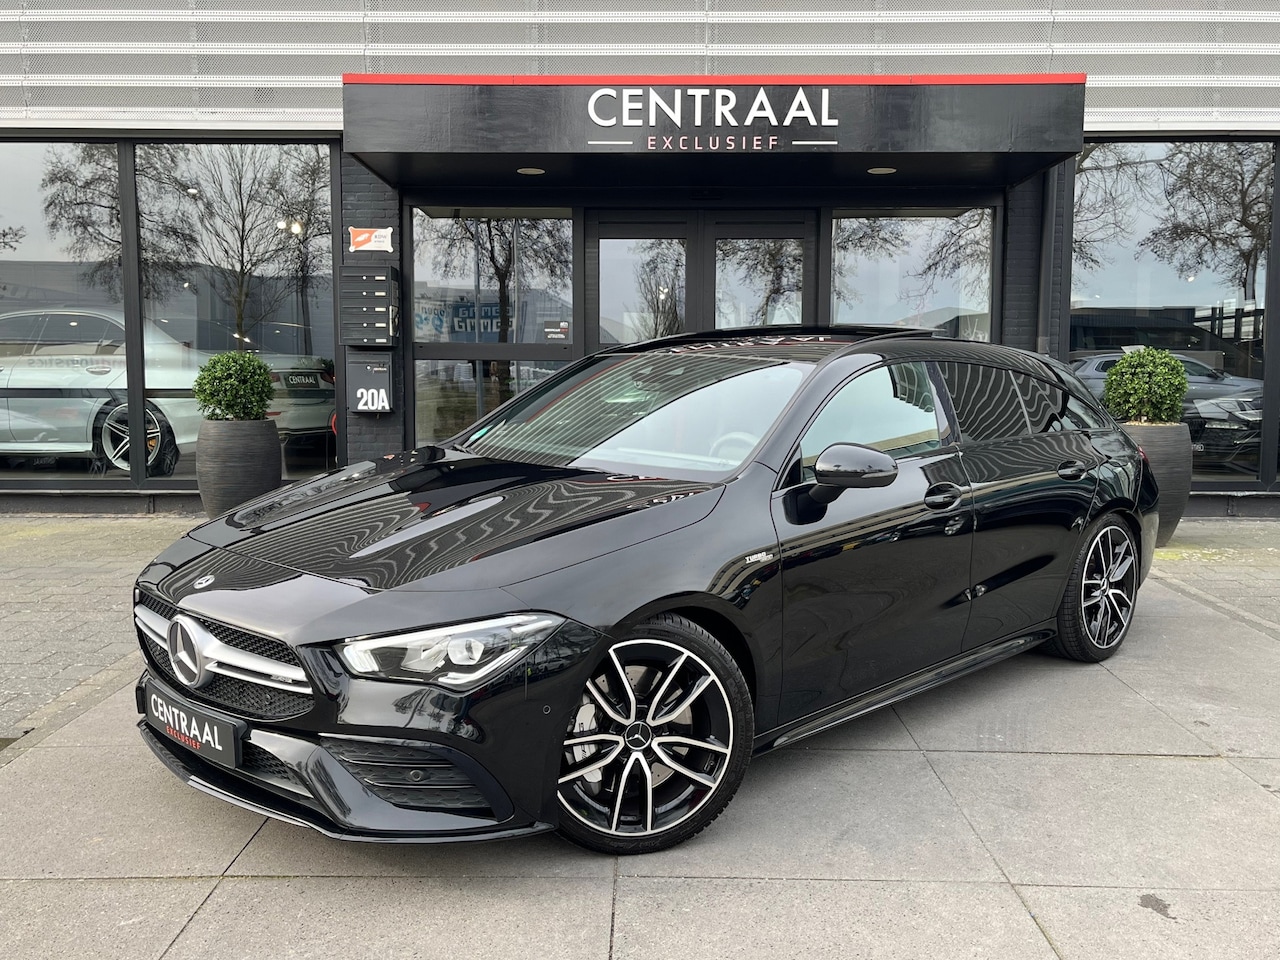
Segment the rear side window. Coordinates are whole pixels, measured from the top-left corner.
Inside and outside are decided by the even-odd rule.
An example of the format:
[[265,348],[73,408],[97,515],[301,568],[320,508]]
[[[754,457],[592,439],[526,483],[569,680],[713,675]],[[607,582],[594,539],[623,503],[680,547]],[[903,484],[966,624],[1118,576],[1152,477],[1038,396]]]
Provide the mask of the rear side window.
[[1010,370],[968,363],[946,361],[938,363],[957,415],[963,440],[976,442],[1029,435],[1028,420]]
[[1068,430],[1108,429],[1106,419],[1088,404],[1072,395],[1062,387],[1022,373],[1012,373],[1013,377],[1026,409],[1031,431],[1036,434]]

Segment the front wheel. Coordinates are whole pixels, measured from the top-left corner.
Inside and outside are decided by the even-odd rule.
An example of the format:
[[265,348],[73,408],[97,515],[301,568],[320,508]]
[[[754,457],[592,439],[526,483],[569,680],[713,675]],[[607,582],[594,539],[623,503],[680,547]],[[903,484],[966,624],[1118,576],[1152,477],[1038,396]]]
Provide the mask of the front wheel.
[[588,679],[568,724],[563,745],[558,788],[561,832],[576,843],[610,855],[648,853],[672,847],[701,831],[721,813],[739,787],[750,757],[754,728],[751,697],[742,673],[733,658],[710,633],[683,617],[666,613],[639,626],[628,638],[612,644]]
[[[95,459],[127,473],[130,469],[129,452],[131,444],[128,404],[116,404],[100,411],[95,419],[93,437]],[[173,474],[178,458],[178,451],[172,428],[161,413],[148,404],[144,410],[144,421],[146,433],[146,463],[148,476],[167,476]]]
[[1082,539],[1083,546],[1072,571],[1058,615],[1058,635],[1049,647],[1050,651],[1064,657],[1086,662],[1100,662],[1114,654],[1126,636],[1132,621],[1138,586],[1139,563],[1135,540],[1129,526],[1115,513],[1102,516],[1090,526]]

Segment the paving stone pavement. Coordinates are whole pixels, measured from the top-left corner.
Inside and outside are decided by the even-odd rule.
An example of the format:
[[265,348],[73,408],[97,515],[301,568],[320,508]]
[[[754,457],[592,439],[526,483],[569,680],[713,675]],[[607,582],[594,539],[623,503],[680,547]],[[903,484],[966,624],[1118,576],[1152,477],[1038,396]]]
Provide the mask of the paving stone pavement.
[[1280,521],[1185,520],[1141,592],[1135,625],[1124,647],[1104,665],[1071,664],[1032,652],[754,761],[737,799],[707,832],[671,852],[624,860],[591,855],[551,837],[491,844],[415,847],[344,844],[219,803],[178,783],[137,738],[131,684],[139,666],[129,618],[129,581],[146,560],[198,518],[137,518],[0,517],[0,736],[32,731],[0,754],[0,958],[188,958],[402,957],[781,958],[990,958],[994,960],[1277,960],[1280,942]]
[[143,565],[202,518],[165,515],[126,517],[0,515],[0,740],[12,739],[47,723],[52,717],[104,695],[115,681],[117,664],[131,671],[140,662],[131,616],[130,585]]

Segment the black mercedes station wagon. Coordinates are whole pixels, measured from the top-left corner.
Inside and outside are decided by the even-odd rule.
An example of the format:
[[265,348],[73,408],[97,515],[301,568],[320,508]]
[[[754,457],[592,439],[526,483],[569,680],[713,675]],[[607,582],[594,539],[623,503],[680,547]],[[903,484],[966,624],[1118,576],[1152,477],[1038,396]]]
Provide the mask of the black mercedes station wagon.
[[449,440],[289,485],[193,530],[147,566],[136,583],[134,615],[147,666],[136,688],[141,733],[161,760],[191,786],[251,810],[342,838],[382,841],[446,841],[507,837],[556,829],[577,843],[612,854],[644,853],[676,845],[706,827],[730,802],[752,757],[1039,645],[1072,660],[1103,661],[1123,643],[1154,550],[1157,490],[1143,456],[1065,366],[1015,349],[933,338],[923,331],[766,329],[687,335],[606,350],[569,366]]

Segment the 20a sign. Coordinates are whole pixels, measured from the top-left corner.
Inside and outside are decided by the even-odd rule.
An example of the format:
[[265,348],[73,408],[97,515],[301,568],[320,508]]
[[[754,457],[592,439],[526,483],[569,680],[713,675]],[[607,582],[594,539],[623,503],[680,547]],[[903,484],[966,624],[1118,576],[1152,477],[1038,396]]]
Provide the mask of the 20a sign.
[[391,408],[388,390],[381,388],[357,388],[356,393],[357,397],[356,410],[360,412],[389,412]]

